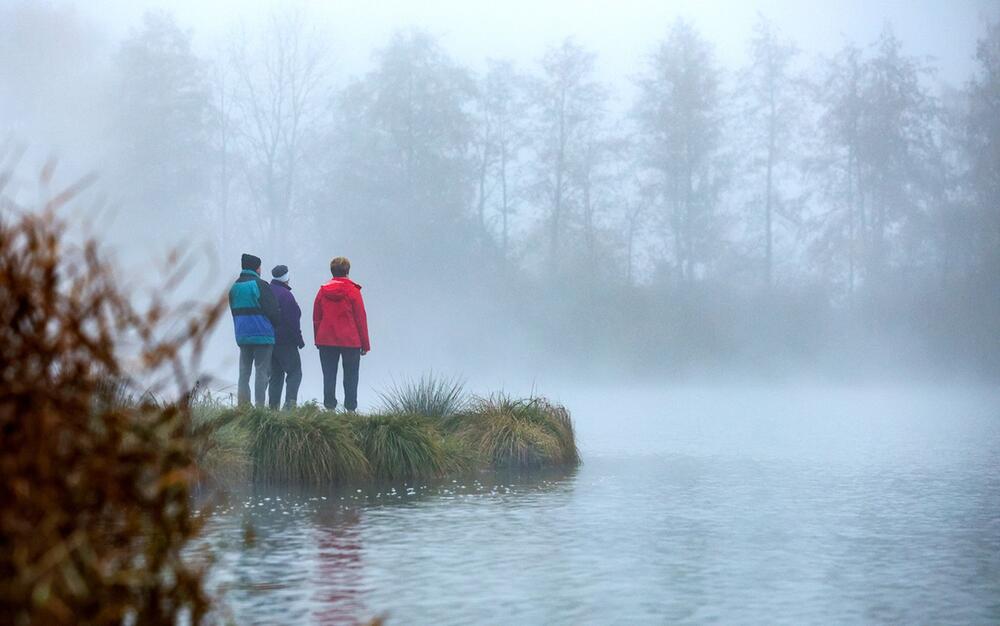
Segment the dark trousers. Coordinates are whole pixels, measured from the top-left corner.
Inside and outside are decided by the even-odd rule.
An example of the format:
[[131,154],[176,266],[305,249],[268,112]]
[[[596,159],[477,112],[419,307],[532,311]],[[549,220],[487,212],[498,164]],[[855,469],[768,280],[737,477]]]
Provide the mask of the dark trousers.
[[282,387],[286,385],[286,397],[284,408],[288,409],[296,407],[298,390],[302,380],[302,372],[301,361],[298,346],[294,344],[276,344],[272,354],[269,387],[268,386],[269,406],[273,409],[278,409],[280,405]]
[[324,406],[328,409],[333,409],[337,407],[336,388],[338,361],[343,360],[344,377],[343,381],[344,395],[344,405],[347,410],[354,411],[357,407],[357,390],[359,378],[360,354],[360,348],[318,346],[324,382]]
[[269,381],[271,360],[273,345],[244,345],[239,347],[239,375],[237,389],[238,405],[243,406],[250,404],[250,384],[251,370],[255,371],[254,382],[254,396],[255,404],[261,407],[265,406],[265,396]]

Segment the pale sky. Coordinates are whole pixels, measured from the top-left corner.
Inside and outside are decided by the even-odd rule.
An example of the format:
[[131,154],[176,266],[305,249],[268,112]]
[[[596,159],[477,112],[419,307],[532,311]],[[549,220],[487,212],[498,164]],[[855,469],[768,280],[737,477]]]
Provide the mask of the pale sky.
[[581,43],[597,51],[601,79],[624,87],[676,16],[688,17],[716,47],[719,60],[730,68],[744,61],[747,41],[758,12],[770,18],[808,53],[831,53],[849,39],[863,45],[875,39],[886,21],[891,21],[910,54],[935,58],[943,79],[958,84],[972,71],[975,42],[987,19],[1000,19],[1000,0],[852,0],[828,1],[776,0],[573,0],[497,0],[490,3],[476,0],[370,0],[364,3],[341,0],[302,0],[298,2],[259,0],[97,0],[75,5],[120,36],[137,23],[144,11],[158,6],[173,11],[181,24],[193,29],[199,51],[209,54],[240,21],[251,26],[272,7],[301,6],[323,32],[329,32],[336,63],[346,76],[366,69],[372,50],[384,44],[395,29],[419,26],[439,36],[445,48],[463,63],[476,67],[487,57],[510,57],[525,67],[535,62],[546,46],[572,34]]

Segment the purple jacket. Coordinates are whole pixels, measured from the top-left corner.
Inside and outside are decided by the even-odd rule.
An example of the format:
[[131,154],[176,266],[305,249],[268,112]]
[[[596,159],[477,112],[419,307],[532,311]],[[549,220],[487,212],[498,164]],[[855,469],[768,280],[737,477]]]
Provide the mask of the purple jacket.
[[280,320],[275,326],[275,344],[295,345],[301,348],[304,344],[300,326],[301,310],[294,297],[289,286],[285,283],[277,280],[272,280],[269,285],[278,302],[280,309]]

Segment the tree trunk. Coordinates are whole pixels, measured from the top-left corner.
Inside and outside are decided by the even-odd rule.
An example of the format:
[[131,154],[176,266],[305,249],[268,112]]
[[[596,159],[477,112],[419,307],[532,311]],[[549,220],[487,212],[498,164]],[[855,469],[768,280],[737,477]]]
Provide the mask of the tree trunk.
[[559,241],[563,195],[566,138],[565,101],[566,95],[563,91],[560,96],[559,121],[559,134],[555,176],[555,188],[553,202],[553,211],[551,223],[550,246],[550,261],[552,276],[557,276],[559,268]]
[[853,298],[855,287],[855,247],[856,213],[854,179],[854,152],[852,146],[848,153],[848,170],[847,174],[848,194],[848,291],[849,301],[853,302]]
[[773,175],[776,147],[776,124],[777,126],[774,90],[774,78],[771,76],[769,95],[768,146],[766,177],[765,222],[765,286],[769,291],[773,284],[773,242],[772,219]]
[[501,146],[500,163],[501,202],[502,216],[501,258],[501,264],[502,274],[506,274],[506,268],[508,257],[509,231],[508,222],[509,204],[507,182],[507,154],[506,147]]
[[483,146],[479,175],[478,186],[478,204],[477,209],[480,235],[483,249],[486,250],[487,232],[485,220],[485,205],[486,199],[485,194],[488,166],[489,152],[488,139]]

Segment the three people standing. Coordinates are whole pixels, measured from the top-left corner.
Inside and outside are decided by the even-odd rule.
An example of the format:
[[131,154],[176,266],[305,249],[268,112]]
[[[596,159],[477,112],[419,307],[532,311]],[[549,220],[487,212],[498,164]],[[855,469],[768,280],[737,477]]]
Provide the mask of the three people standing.
[[[278,409],[283,386],[286,394],[284,409],[295,408],[302,375],[301,359],[298,352],[305,344],[301,331],[301,310],[292,293],[287,265],[274,266],[270,285],[260,278],[261,259],[245,253],[241,259],[242,273],[230,290],[229,297],[237,343],[241,351],[237,399],[240,406],[250,404],[250,377],[252,368],[256,370],[254,382],[254,403],[264,407],[266,391],[271,409]],[[315,344],[319,350],[324,382],[324,406],[331,410],[337,407],[336,384],[339,362],[343,363],[344,408],[356,411],[360,358],[370,350],[366,312],[359,285],[348,278],[351,263],[345,257],[336,257],[330,264],[332,279],[320,287],[314,302],[313,315]]]

